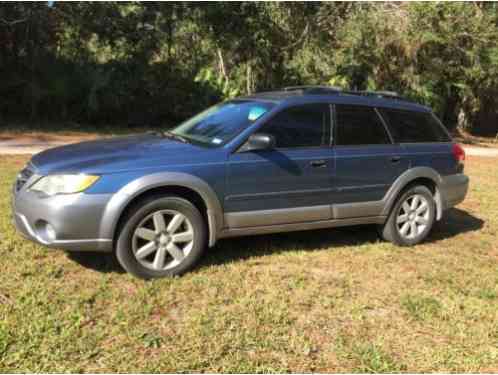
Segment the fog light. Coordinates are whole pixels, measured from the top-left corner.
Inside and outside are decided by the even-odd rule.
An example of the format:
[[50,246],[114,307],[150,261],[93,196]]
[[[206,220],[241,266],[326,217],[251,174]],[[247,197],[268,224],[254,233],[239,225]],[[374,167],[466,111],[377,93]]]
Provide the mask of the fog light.
[[51,225],[47,223],[45,227],[45,231],[47,239],[51,242],[53,242],[56,238],[56,234],[55,230]]
[[35,230],[37,238],[42,241],[42,242],[47,244],[51,243],[56,240],[57,235],[55,229],[52,225],[45,221],[41,220],[40,220],[36,222],[35,226]]

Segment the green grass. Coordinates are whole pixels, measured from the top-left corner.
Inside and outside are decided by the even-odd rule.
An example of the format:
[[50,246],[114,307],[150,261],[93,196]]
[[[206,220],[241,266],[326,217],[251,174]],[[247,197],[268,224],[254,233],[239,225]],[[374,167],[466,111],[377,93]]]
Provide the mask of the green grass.
[[145,282],[124,274],[110,257],[96,254],[66,254],[37,246],[16,235],[10,221],[9,195],[11,183],[27,158],[3,157],[0,166],[0,372],[352,372],[498,372],[498,194],[498,163],[493,159],[468,158],[467,170],[472,179],[469,198],[456,209],[451,211],[424,244],[411,248],[399,248],[379,240],[373,227],[359,227],[243,238],[222,241],[207,253],[198,268],[182,277]]
[[409,295],[404,297],[401,302],[403,306],[413,318],[421,320],[428,320],[439,315],[442,307],[439,301],[433,297],[429,297],[413,296]]
[[352,353],[358,358],[356,358],[360,363],[359,367],[355,369],[362,373],[394,373],[406,370],[406,366],[399,363],[390,356],[375,346],[370,344],[368,345],[361,345]]

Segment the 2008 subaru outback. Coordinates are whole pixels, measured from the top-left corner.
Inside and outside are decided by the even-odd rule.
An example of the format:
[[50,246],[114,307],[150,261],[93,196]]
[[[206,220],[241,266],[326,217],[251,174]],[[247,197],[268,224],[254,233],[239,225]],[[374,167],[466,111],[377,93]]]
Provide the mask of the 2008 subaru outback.
[[138,277],[149,278],[180,274],[193,266],[206,247],[225,237],[362,224],[377,224],[382,237],[399,245],[414,245],[423,240],[444,211],[464,200],[468,187],[468,178],[463,173],[464,150],[453,142],[445,129],[429,108],[408,101],[392,93],[378,92],[348,92],[328,87],[301,86],[235,99],[213,106],[168,132],[116,138],[60,147],[37,154],[20,173],[14,186],[12,202],[15,224],[24,236],[41,244],[66,250],[116,252],[117,258],[125,269]]

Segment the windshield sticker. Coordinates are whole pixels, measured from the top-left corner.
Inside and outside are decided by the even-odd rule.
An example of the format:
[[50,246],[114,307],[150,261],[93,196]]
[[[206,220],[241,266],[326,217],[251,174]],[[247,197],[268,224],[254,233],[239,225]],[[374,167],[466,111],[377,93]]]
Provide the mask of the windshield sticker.
[[222,139],[218,138],[213,138],[211,142],[214,144],[220,144],[222,143]]
[[248,120],[253,121],[254,121],[264,114],[267,110],[266,108],[257,106],[258,107],[252,107],[249,112],[248,116]]

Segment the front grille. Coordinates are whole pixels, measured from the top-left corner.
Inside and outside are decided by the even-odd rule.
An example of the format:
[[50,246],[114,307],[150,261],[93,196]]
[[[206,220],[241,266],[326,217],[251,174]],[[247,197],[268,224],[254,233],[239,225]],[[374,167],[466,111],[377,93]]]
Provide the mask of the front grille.
[[16,180],[15,187],[16,191],[19,191],[32,176],[33,176],[34,172],[29,165],[19,172],[19,173]]

